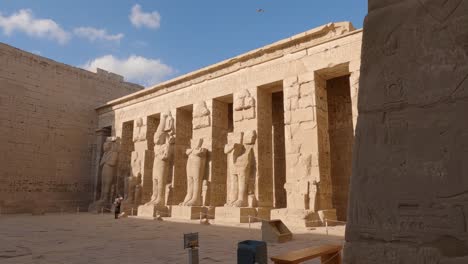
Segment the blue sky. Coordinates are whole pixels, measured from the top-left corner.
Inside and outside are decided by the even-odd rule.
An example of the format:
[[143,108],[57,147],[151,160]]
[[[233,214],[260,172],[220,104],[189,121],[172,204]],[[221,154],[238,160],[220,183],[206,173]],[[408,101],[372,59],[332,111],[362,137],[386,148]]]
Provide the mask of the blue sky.
[[[122,0],[0,0],[0,41],[13,46],[68,64],[92,70],[97,66],[124,75],[127,80],[148,86],[229,58],[332,21],[350,21],[360,29],[367,10],[367,0],[230,0],[142,0],[138,1]],[[256,12],[261,8],[265,12]]]

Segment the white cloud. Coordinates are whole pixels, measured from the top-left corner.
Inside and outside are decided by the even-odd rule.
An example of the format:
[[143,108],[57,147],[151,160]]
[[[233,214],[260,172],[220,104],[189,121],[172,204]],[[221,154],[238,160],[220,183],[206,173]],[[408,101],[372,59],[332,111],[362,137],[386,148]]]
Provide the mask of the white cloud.
[[74,34],[80,37],[87,39],[92,42],[99,41],[111,41],[119,43],[124,36],[125,35],[121,33],[112,35],[113,34],[108,34],[106,29],[99,29],[91,27],[79,27],[74,29]]
[[157,59],[151,59],[134,55],[124,59],[117,58],[112,55],[104,55],[106,56],[99,57],[86,63],[83,68],[95,72],[97,67],[108,71],[122,75],[127,81],[139,83],[146,86],[154,85],[164,80],[170,75],[175,73],[174,69]]
[[29,9],[22,9],[17,12],[9,16],[4,16],[0,13],[0,26],[3,30],[4,34],[9,35],[16,31],[25,33],[29,36],[40,38],[46,38],[54,40],[61,44],[64,44],[68,42],[70,38],[70,34],[60,27],[61,26],[54,21],[50,19],[43,19],[35,18],[33,12]]
[[131,22],[136,28],[145,27],[156,29],[160,27],[161,16],[160,15],[157,11],[154,11],[150,13],[147,13],[143,12],[141,7],[138,3],[132,7],[131,12],[129,16]]

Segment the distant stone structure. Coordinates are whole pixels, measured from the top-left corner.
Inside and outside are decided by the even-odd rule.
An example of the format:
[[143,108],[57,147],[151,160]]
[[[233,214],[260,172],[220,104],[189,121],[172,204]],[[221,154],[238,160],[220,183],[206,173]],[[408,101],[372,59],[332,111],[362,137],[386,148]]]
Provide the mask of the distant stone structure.
[[[354,125],[357,118],[357,96],[362,32],[346,22],[328,24],[292,37],[110,102],[97,109],[99,129],[111,128],[112,135],[120,139],[122,168],[138,166],[141,177],[141,201],[138,205],[138,215],[145,217],[170,216],[176,218],[197,219],[201,216],[222,221],[246,222],[252,220],[278,218],[288,225],[310,226],[321,224],[324,218],[346,220],[348,190],[354,135]],[[139,152],[140,163],[131,162],[132,152]]]
[[369,13],[365,22],[359,99],[359,118],[357,124],[349,208],[344,259],[345,264],[398,263],[443,264],[468,264],[468,164],[466,160],[468,149],[468,127],[465,118],[468,108],[467,96],[468,92],[468,1],[454,0],[447,1],[425,0],[414,1],[392,0],[369,0]]
[[99,199],[101,190],[101,174],[99,170],[103,144],[106,138],[112,134],[111,127],[99,127],[100,139],[96,141],[97,116],[95,108],[109,101],[140,90],[144,87],[122,81],[123,77],[100,69],[95,73],[56,62],[0,43],[0,189],[0,205],[3,213],[28,213],[39,208],[45,212],[65,210],[76,211],[79,205],[84,212],[93,199]]

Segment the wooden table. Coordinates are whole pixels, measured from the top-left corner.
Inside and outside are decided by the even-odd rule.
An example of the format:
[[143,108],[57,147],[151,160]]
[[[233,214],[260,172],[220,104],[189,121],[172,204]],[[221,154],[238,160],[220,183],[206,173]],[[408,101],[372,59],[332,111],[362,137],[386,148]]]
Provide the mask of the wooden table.
[[325,246],[314,247],[293,251],[288,252],[284,254],[272,257],[271,258],[272,261],[277,264],[294,264],[321,257],[321,263],[334,264],[341,264],[341,255],[342,245],[323,245]]

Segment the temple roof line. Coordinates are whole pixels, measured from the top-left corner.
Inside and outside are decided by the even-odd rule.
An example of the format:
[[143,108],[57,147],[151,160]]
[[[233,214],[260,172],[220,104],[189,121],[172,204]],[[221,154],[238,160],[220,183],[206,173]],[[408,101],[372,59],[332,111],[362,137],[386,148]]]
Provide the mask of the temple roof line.
[[281,57],[287,54],[295,53],[315,46],[362,32],[362,29],[355,29],[351,22],[337,22],[327,24],[290,37],[251,51],[189,73],[164,82],[151,87],[109,102],[97,108],[96,111],[108,110],[113,107],[130,101],[136,99],[146,100],[152,98],[181,89],[209,80],[215,79],[242,69],[270,61]]

